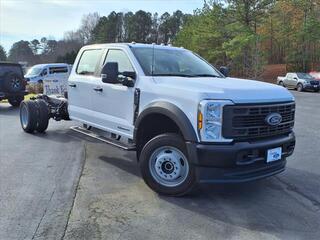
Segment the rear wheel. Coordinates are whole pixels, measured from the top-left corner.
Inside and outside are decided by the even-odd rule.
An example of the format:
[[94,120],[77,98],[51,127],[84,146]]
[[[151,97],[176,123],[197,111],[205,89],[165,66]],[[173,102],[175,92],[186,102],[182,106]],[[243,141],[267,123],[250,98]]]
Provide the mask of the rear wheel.
[[192,164],[190,164],[184,140],[178,134],[167,133],[155,137],[148,142],[141,151],[139,162],[142,175],[144,180],[149,187],[155,191],[161,194],[173,196],[181,196],[190,192],[196,184],[195,170]]
[[303,90],[303,86],[300,82],[297,86],[297,90],[298,92],[302,92]]
[[13,97],[9,97],[8,99],[9,105],[10,103],[13,107],[17,107],[20,106],[21,102],[24,100],[24,96],[15,96]]
[[36,130],[37,124],[37,105],[35,101],[31,101],[29,100],[27,101],[23,101],[20,106],[20,119],[21,125],[24,131],[28,133],[32,133]]
[[279,84],[280,86],[285,87],[285,86],[282,80],[281,82],[280,80]]
[[49,110],[47,105],[45,101],[41,99],[38,99],[36,102],[38,106],[38,118],[36,130],[40,133],[41,133],[45,132],[48,126],[49,120]]

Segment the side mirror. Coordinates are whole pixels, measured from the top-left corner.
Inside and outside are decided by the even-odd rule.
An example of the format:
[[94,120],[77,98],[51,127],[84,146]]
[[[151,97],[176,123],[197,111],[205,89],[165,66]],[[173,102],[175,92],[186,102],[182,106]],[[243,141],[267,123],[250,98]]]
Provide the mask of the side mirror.
[[137,73],[133,72],[126,71],[121,73],[120,74],[128,78],[130,78],[134,80],[136,79],[136,74]]
[[118,67],[118,63],[114,62],[109,62],[104,65],[101,72],[102,82],[107,83],[117,83],[119,82],[118,79],[119,72]]
[[219,71],[226,77],[228,77],[229,73],[229,69],[227,67],[223,66],[221,67],[220,67]]
[[296,77],[293,78],[294,80],[298,80],[298,78]]

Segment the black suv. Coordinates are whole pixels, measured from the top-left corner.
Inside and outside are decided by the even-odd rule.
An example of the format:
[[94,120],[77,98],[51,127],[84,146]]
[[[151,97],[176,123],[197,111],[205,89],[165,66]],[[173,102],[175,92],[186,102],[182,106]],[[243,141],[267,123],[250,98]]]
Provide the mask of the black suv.
[[24,100],[24,96],[27,94],[26,87],[26,83],[21,65],[19,64],[14,63],[0,62],[0,101],[8,98],[8,102],[13,106],[19,106],[22,101]]

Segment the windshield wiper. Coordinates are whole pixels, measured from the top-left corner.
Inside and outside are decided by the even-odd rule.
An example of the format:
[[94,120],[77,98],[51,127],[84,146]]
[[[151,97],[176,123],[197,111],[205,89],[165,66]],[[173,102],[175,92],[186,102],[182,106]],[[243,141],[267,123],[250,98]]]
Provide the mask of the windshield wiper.
[[210,74],[195,74],[197,75],[192,75],[192,77],[209,77],[220,78],[221,76]]
[[77,74],[82,75],[94,74],[92,72],[86,71],[82,71]]
[[151,76],[172,76],[187,77],[192,77],[195,75],[182,74],[167,73],[163,74],[154,74]]

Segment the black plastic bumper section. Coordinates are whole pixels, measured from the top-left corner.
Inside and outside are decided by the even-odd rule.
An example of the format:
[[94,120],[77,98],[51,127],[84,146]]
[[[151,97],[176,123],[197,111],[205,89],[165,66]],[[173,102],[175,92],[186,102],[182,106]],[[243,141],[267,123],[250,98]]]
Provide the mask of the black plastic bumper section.
[[306,85],[305,84],[304,89],[309,90],[319,90],[320,89],[320,85],[308,85],[310,84]]
[[[242,182],[254,180],[270,176],[278,173],[284,171],[286,163],[286,158],[292,154],[295,146],[295,138],[294,133],[288,134],[290,135],[275,138],[249,142],[237,142],[229,144],[213,144],[187,143],[187,147],[190,158],[195,167],[198,180],[198,182],[214,182],[219,183],[238,182]],[[266,162],[267,150],[277,147],[282,147],[282,159],[271,163]]]
[[5,99],[10,97],[19,96],[24,96],[28,94],[28,91],[24,90],[22,91],[20,91],[15,93],[1,92],[0,90],[0,99]]

